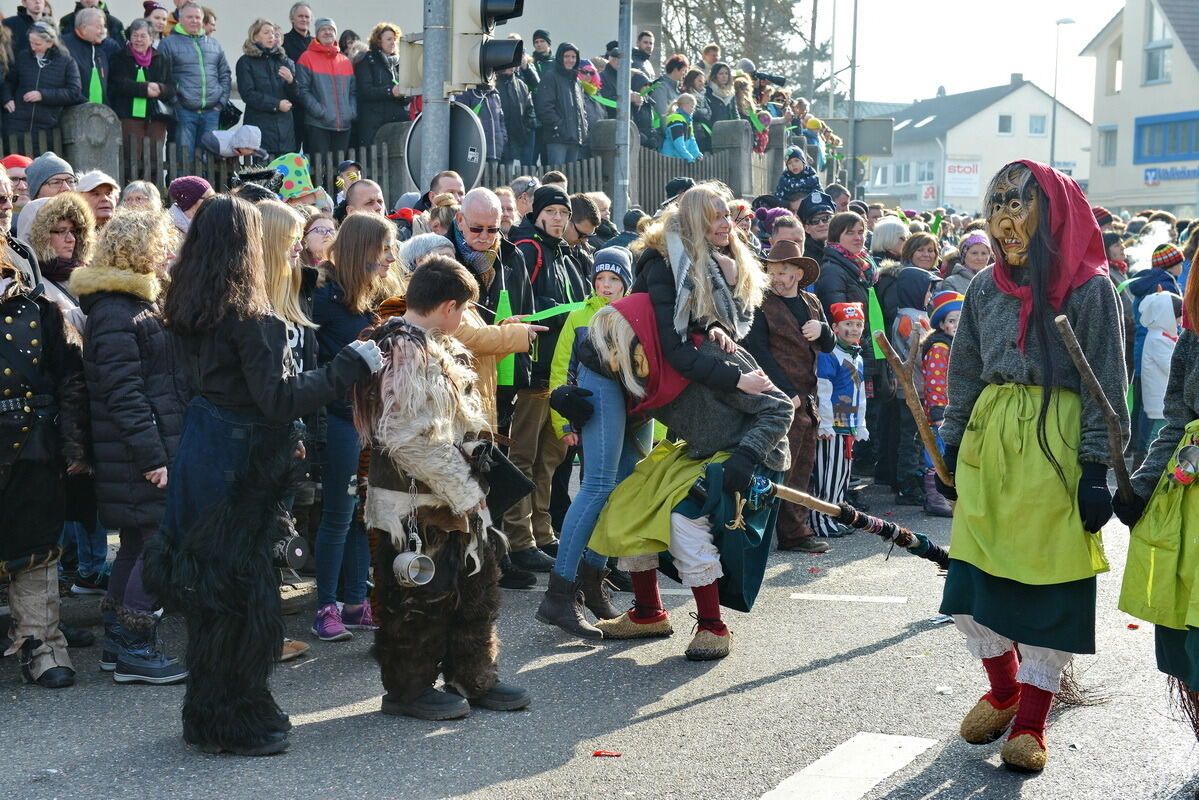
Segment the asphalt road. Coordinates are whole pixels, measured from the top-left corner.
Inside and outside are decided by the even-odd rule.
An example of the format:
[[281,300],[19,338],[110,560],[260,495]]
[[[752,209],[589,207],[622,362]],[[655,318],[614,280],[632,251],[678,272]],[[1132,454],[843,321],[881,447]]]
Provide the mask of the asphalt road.
[[[477,711],[463,721],[433,723],[378,714],[381,689],[366,634],[344,643],[314,643],[309,658],[279,667],[272,682],[275,694],[296,725],[289,753],[264,760],[200,755],[181,743],[179,717],[183,687],[120,686],[97,669],[98,648],[72,651],[80,674],[76,687],[54,692],[22,685],[14,660],[0,661],[1,797],[6,798],[448,798],[759,798],[861,732],[926,739],[918,756],[866,793],[843,787],[819,795],[802,788],[779,792],[773,797],[991,799],[1191,798],[1198,756],[1192,735],[1169,713],[1165,680],[1154,668],[1152,627],[1128,628],[1133,620],[1114,608],[1128,532],[1115,520],[1106,531],[1113,572],[1099,579],[1099,655],[1077,659],[1081,682],[1109,699],[1103,705],[1063,710],[1051,718],[1049,768],[1039,777],[1018,776],[1001,768],[997,745],[973,748],[957,738],[957,725],[984,689],[984,675],[951,625],[933,624],[942,584],[933,564],[898,552],[888,560],[879,540],[863,533],[837,541],[828,555],[775,554],[753,614],[728,613],[735,651],[724,661],[696,664],[682,659],[691,628],[689,595],[663,581],[677,634],[668,639],[639,642],[581,643],[533,620],[540,592],[507,591],[501,623],[503,675],[533,692],[533,707],[517,714]],[[948,523],[902,509],[894,518],[947,542]],[[95,599],[65,601],[65,617],[100,629]],[[307,639],[311,616],[288,616],[289,636]],[[175,652],[182,652],[182,623],[168,619],[164,631]],[[852,775],[878,765],[871,758],[833,766]],[[865,597],[869,600],[792,599],[792,593]],[[592,757],[596,750],[620,751],[620,758]]]

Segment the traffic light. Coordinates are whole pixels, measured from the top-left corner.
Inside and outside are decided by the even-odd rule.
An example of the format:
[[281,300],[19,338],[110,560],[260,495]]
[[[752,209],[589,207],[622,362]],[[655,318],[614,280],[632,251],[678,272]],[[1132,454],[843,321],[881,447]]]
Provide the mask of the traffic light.
[[423,70],[423,46],[421,42],[409,40],[405,38],[397,42],[397,55],[399,59],[399,77],[398,82],[404,95],[413,96],[422,94],[423,90],[422,82]]
[[493,71],[518,66],[523,56],[523,42],[518,39],[494,38],[490,35],[496,24],[521,16],[525,0],[453,0],[451,24],[451,60],[449,90],[460,91],[488,82]]

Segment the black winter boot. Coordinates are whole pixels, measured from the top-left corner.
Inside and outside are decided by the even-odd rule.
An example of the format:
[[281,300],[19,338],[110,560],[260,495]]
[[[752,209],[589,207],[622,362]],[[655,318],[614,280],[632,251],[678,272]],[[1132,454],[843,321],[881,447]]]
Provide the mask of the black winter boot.
[[549,587],[536,613],[536,619],[545,624],[558,626],[565,631],[581,638],[592,639],[603,639],[603,633],[586,619],[580,600],[581,594],[578,590],[578,581],[572,582],[551,571],[549,578]]
[[622,612],[611,605],[611,593],[607,587],[606,580],[609,570],[597,568],[583,560],[579,565],[578,576],[578,584],[582,591],[586,608],[599,620],[617,618]]
[[166,656],[157,632],[158,619],[152,614],[121,608],[118,612],[118,622],[114,632],[120,644],[113,679],[118,683],[128,683],[139,682],[160,685],[179,683],[187,678],[188,671],[177,658]]

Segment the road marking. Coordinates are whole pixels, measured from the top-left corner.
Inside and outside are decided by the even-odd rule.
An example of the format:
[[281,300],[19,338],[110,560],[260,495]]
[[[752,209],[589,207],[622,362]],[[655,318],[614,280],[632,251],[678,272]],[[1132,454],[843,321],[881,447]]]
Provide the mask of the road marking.
[[894,604],[906,604],[908,597],[892,596],[844,595],[808,593],[791,593],[790,598],[794,600],[806,600],[850,602]]
[[762,800],[858,800],[885,779],[902,769],[937,742],[933,739],[860,732],[808,766],[786,779],[775,789],[762,796]]

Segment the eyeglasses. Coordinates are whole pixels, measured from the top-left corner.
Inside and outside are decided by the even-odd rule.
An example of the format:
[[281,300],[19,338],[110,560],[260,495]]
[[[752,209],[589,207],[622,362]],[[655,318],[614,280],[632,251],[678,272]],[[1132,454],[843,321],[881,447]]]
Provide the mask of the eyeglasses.
[[63,177],[59,178],[53,178],[46,181],[45,184],[51,186],[68,187],[74,187],[78,184],[76,178],[72,177]]
[[308,233],[312,234],[313,233],[324,236],[330,236],[335,234],[336,229],[332,227],[315,227],[315,226],[309,229]]
[[73,227],[65,229],[51,229],[51,235],[63,236],[70,235],[74,237],[78,236],[77,230]]
[[471,233],[477,235],[481,234],[485,232],[489,235],[495,235],[499,233],[501,229],[500,227],[492,226],[467,226],[467,230]]
[[15,184],[28,184],[28,180],[27,177],[22,176],[20,177],[14,177],[10,178],[11,182]]

